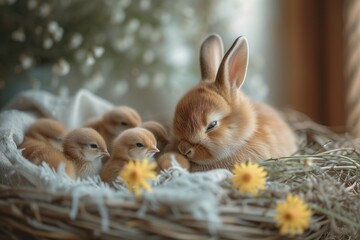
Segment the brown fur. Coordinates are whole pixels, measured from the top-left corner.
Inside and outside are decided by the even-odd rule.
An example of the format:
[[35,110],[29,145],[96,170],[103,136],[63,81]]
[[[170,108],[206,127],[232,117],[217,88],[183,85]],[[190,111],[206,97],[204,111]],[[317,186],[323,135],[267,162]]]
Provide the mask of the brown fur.
[[[99,174],[102,166],[102,157],[108,154],[106,144],[104,140],[98,132],[93,129],[89,128],[79,128],[72,131],[66,135],[63,145],[64,151],[65,156],[74,164],[77,170],[77,175],[82,178],[89,176],[93,176]],[[89,144],[96,144],[98,148],[91,148]]]
[[[236,40],[224,57],[219,67],[220,50],[222,46],[221,39],[214,34],[203,43],[200,61],[202,77],[201,83],[190,90],[181,98],[177,105],[173,122],[173,128],[174,138],[172,142],[172,150],[186,157],[190,162],[190,171],[200,171],[218,168],[232,169],[234,164],[250,160],[255,162],[260,160],[290,155],[297,150],[295,135],[279,114],[272,108],[264,103],[256,102],[250,99],[240,90],[246,75],[248,60],[248,47],[246,39],[241,37]],[[168,166],[169,154],[160,157],[158,161],[164,168]],[[216,121],[217,125],[212,129],[206,130],[212,121]],[[181,164],[185,166],[184,162],[181,158]],[[210,55],[215,59],[208,59]]]
[[137,111],[132,108],[125,106],[118,106],[107,112],[103,116],[91,119],[86,123],[85,122],[85,127],[89,127],[94,129],[99,132],[104,139],[106,143],[109,150],[111,150],[111,146],[112,142],[118,134],[127,129],[139,126],[141,123],[141,118]]
[[54,120],[50,119],[39,119],[26,130],[24,141],[20,147],[23,149],[22,154],[28,160],[37,165],[39,165],[43,162],[46,162],[49,166],[55,170],[59,169],[60,163],[65,164],[65,171],[71,179],[76,179],[76,173],[75,168],[73,164],[67,160],[63,153],[58,150],[61,145],[63,136],[66,134],[66,128],[60,123]]
[[[114,140],[113,145],[112,153],[110,158],[104,166],[101,172],[101,178],[104,182],[111,183],[116,180],[117,177],[122,168],[131,160],[142,160],[146,158],[152,157],[154,153],[158,152],[156,145],[157,143],[154,135],[149,131],[143,128],[138,127],[126,130],[122,133]],[[136,144],[141,143],[144,147],[137,147]]]

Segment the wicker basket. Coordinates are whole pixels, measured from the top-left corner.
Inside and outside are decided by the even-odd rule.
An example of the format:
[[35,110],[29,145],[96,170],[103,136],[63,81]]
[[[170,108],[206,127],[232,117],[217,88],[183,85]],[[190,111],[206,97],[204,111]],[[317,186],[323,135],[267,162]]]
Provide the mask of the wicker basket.
[[[0,185],[0,234],[3,239],[211,239],[272,239],[287,238],[280,236],[274,220],[274,206],[289,193],[298,194],[308,203],[315,213],[312,218],[310,227],[297,239],[358,239],[360,228],[360,156],[358,150],[359,142],[355,139],[350,139],[345,136],[335,134],[323,127],[296,115],[296,118],[288,118],[299,135],[301,150],[297,155],[278,159],[271,159],[261,162],[268,172],[267,188],[256,197],[241,194],[233,188],[228,180],[220,181],[214,191],[220,201],[213,211],[215,218],[202,219],[188,211],[182,211],[170,203],[158,202],[154,204],[150,201],[152,192],[148,193],[137,199],[130,194],[125,195],[118,201],[102,198],[103,209],[89,197],[83,195],[75,205],[72,195],[40,190],[36,188],[24,187],[13,188],[5,185]],[[169,173],[163,173],[163,179]]]

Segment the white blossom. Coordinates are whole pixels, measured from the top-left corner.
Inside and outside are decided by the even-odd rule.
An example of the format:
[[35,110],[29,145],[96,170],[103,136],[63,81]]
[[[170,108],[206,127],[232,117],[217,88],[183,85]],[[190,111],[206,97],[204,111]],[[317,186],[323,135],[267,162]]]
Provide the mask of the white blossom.
[[50,49],[53,45],[53,41],[50,37],[46,37],[43,42],[43,48],[46,49]]
[[130,20],[126,26],[126,31],[127,29],[128,33],[133,33],[137,31],[139,29],[140,25],[140,21],[138,19],[134,18]]
[[70,66],[68,62],[66,60],[62,59],[61,59],[53,66],[52,70],[55,75],[60,76],[64,76],[68,74],[70,70]]
[[28,9],[30,10],[34,10],[38,5],[38,1],[36,0],[28,0]]
[[84,62],[84,61],[86,57],[86,51],[83,49],[78,49],[75,53],[75,59],[79,62]]
[[131,2],[131,0],[119,0],[119,5],[120,3],[121,7],[125,8],[129,6]]
[[58,22],[54,21],[51,21],[49,22],[47,28],[48,26],[48,31],[51,33],[55,33],[57,30],[58,32],[59,26]]
[[179,43],[178,42],[177,47],[169,49],[168,54],[167,52],[167,57],[169,61],[169,62],[175,66],[184,66],[189,63],[191,55],[191,53],[189,47],[185,45],[181,45],[181,43]]
[[96,64],[95,63],[95,59],[93,55],[92,54],[88,54],[86,58],[85,64],[89,66]]
[[137,78],[137,79],[136,83],[139,88],[146,88],[149,84],[150,80],[148,75],[142,74]]
[[139,30],[139,36],[145,39],[149,39],[148,38],[151,34],[153,30],[153,28],[150,24],[146,23],[144,24],[142,24],[141,28]]
[[143,61],[145,64],[149,64],[153,62],[155,58],[155,52],[152,50],[148,49],[148,51],[147,49],[143,55]]
[[23,28],[20,28],[18,29],[12,33],[12,38],[14,41],[21,42],[25,41],[26,38]]
[[83,87],[93,92],[95,92],[99,90],[104,84],[105,83],[105,79],[102,74],[98,73],[95,73],[90,79],[89,78]]
[[160,19],[164,24],[168,24],[170,22],[171,18],[171,17],[170,13],[166,12],[164,12],[160,15]]
[[48,16],[50,13],[50,11],[51,9],[49,4],[42,4],[39,9],[39,15],[44,18]]
[[115,84],[115,86],[111,88],[112,90],[112,95],[115,97],[123,96],[128,90],[129,89],[129,85],[127,81],[125,80],[118,80]]
[[93,49],[93,53],[96,58],[100,58],[104,53],[105,50],[104,47],[100,46],[95,46]]
[[151,2],[148,0],[141,0],[140,3],[140,9],[144,11],[149,9],[151,5]]
[[162,34],[163,33],[159,30],[157,29],[153,31],[150,36],[150,41],[154,43],[158,42],[161,38]]
[[127,36],[125,37],[120,39],[116,39],[113,43],[113,45],[114,49],[120,52],[122,52],[128,49],[134,44],[134,40],[132,36]]
[[64,28],[59,27],[57,31],[53,33],[53,38],[54,36],[55,41],[59,42],[62,38],[64,30],[62,29]]
[[24,55],[24,54],[20,56],[20,62],[23,69],[29,69],[33,64],[33,58],[27,55]]
[[5,2],[10,5],[12,5],[17,1],[15,0],[6,0]]
[[124,11],[121,9],[117,9],[111,13],[110,21],[115,24],[117,24],[122,23],[125,19],[126,15]]
[[153,78],[153,82],[152,84],[154,89],[158,89],[164,86],[166,78],[165,74],[161,73],[160,74],[159,72],[155,74]]
[[75,49],[79,47],[82,44],[83,40],[83,36],[79,33],[75,33],[75,34],[71,36],[73,37],[71,37],[69,45],[71,49]]

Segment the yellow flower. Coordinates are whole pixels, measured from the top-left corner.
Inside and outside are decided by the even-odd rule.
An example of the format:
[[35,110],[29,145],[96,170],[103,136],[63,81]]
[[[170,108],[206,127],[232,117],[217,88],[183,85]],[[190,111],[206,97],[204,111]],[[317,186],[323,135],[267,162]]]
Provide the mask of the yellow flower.
[[259,189],[265,189],[265,184],[267,172],[265,171],[263,167],[258,164],[248,163],[242,163],[239,165],[240,164],[235,164],[234,169],[231,171],[235,174],[232,178],[232,182],[234,187],[238,188],[240,192],[245,193],[249,193],[255,195],[257,194]]
[[156,166],[156,163],[149,163],[147,158],[142,161],[131,161],[120,171],[119,175],[128,185],[129,191],[135,191],[135,195],[139,195],[140,193],[141,188],[142,188],[149,191],[151,190],[151,186],[148,182],[148,180],[156,178],[156,174],[154,170]]
[[288,194],[286,200],[277,204],[276,209],[278,213],[274,216],[277,221],[277,226],[280,227],[280,234],[283,235],[290,233],[290,236],[293,236],[298,233],[302,234],[306,228],[308,228],[311,219],[312,213],[307,204],[299,197],[294,195]]

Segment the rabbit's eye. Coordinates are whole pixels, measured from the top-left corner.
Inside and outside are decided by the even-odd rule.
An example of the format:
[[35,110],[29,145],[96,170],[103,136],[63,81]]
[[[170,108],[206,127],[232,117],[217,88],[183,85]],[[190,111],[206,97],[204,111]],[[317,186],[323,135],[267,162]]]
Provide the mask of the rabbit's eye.
[[136,143],[136,146],[140,148],[140,147],[144,147],[145,146],[141,143]]
[[122,121],[121,124],[123,126],[127,126],[128,124],[126,122]]
[[215,121],[211,122],[208,126],[207,125],[206,132],[208,132],[214,129],[217,125],[217,121]]

